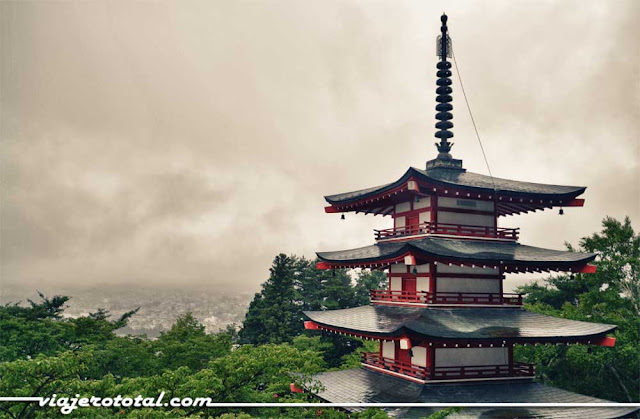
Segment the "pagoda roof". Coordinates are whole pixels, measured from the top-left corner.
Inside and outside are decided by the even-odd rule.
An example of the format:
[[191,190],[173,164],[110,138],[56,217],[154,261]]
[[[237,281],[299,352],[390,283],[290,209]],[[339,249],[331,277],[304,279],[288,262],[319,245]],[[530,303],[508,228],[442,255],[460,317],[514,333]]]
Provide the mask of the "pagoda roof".
[[[343,193],[325,196],[325,200],[332,205],[334,211],[356,211],[371,212],[363,209],[382,205],[382,211],[389,205],[394,205],[393,197],[399,193],[408,191],[404,187],[409,180],[414,180],[418,182],[419,188],[418,192],[425,194],[432,193],[436,190],[445,191],[453,196],[464,197],[471,197],[485,199],[497,199],[499,214],[503,215],[530,211],[558,206],[573,206],[581,204],[572,202],[576,197],[584,193],[587,187],[544,184],[503,179],[470,172],[463,169],[440,167],[424,170],[412,167],[407,170],[403,176],[394,182],[374,187]],[[502,198],[505,202],[499,202]]]
[[438,340],[465,340],[535,342],[581,342],[591,339],[596,341],[616,329],[615,325],[592,323],[554,317],[515,308],[467,308],[445,309],[413,308],[378,305],[366,305],[354,308],[323,311],[305,311],[305,315],[319,326],[348,333],[363,334],[381,337],[396,337],[412,333]]
[[503,241],[456,239],[429,236],[413,240],[390,242],[381,242],[369,246],[347,250],[317,253],[318,259],[334,267],[367,267],[395,263],[402,260],[405,256],[411,254],[420,260],[439,261],[462,264],[497,265],[503,265],[506,272],[532,270],[578,270],[597,257],[595,253],[586,253],[555,250],[524,245],[511,241]]
[[[608,401],[563,390],[532,381],[509,381],[474,383],[429,384],[423,385],[389,375],[361,368],[338,371],[326,372],[315,375],[313,379],[321,383],[324,389],[316,394],[319,398],[332,403],[531,403],[608,403]],[[608,419],[627,417],[639,409],[633,407],[545,408],[464,408],[457,412],[450,413],[446,418],[457,419],[465,419],[493,417],[512,417],[570,419],[579,419],[593,417]],[[425,417],[441,409],[437,408],[385,408],[388,414],[402,418],[416,418]],[[352,411],[362,409],[358,408],[346,408]]]

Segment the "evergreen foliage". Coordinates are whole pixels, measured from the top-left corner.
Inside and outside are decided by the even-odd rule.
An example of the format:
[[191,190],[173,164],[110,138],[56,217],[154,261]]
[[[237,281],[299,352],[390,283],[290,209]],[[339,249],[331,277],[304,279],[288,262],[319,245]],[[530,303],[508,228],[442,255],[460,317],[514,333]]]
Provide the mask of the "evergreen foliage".
[[[246,344],[258,344],[291,342],[303,332],[304,310],[328,310],[349,308],[369,303],[369,290],[375,288],[384,288],[387,282],[386,275],[382,272],[360,271],[352,277],[347,270],[318,270],[315,266],[316,261],[280,254],[274,259],[270,277],[262,286],[261,292],[256,294],[249,308],[239,334],[240,342]],[[323,334],[319,332],[305,332],[309,336],[319,336],[318,347],[327,366],[331,368],[339,367],[345,358],[362,346],[362,340],[331,334]]]
[[527,309],[558,317],[584,321],[612,324],[619,326],[615,333],[616,343],[614,348],[591,346],[559,346],[515,347],[516,359],[537,364],[537,373],[541,379],[551,385],[577,392],[619,402],[640,402],[640,319],[639,315],[640,263],[640,235],[635,233],[628,217],[623,222],[607,217],[602,221],[602,231],[582,239],[577,249],[567,243],[568,250],[594,252],[598,254],[595,263],[598,267],[596,274],[557,275],[549,278],[541,284],[531,284],[518,288],[517,292],[526,293],[525,303]]

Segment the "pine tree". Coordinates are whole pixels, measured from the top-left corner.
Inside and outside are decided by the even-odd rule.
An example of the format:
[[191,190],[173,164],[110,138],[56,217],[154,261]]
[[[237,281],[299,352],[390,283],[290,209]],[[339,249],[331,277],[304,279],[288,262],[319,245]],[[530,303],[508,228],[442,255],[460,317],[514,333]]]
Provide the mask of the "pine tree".
[[356,278],[356,284],[354,289],[356,305],[366,305],[370,304],[370,290],[375,289],[386,289],[388,282],[387,276],[383,271],[363,270],[359,272]]
[[296,259],[280,253],[274,260],[270,272],[270,277],[262,286],[262,291],[256,294],[251,303],[239,334],[241,343],[261,344],[290,342],[294,336],[298,335],[303,329],[300,307],[295,297],[294,283]]
[[296,261],[295,282],[296,298],[299,303],[301,311],[315,311],[323,309],[323,304],[324,298],[322,276],[325,271],[320,271],[315,268],[315,262],[304,258],[301,258]]
[[356,305],[356,301],[354,289],[352,285],[352,280],[346,270],[335,270],[331,271],[322,271],[322,280],[324,301],[323,302],[323,309],[333,310],[334,309],[341,309],[353,307]]

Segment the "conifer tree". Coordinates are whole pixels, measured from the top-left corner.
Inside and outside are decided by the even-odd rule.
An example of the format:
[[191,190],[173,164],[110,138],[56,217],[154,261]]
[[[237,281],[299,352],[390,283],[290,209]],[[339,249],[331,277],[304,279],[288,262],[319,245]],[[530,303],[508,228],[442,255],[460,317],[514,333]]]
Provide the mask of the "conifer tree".
[[280,254],[274,259],[270,272],[270,277],[262,286],[262,291],[256,294],[251,303],[239,334],[241,343],[261,344],[290,342],[292,338],[301,332],[303,328],[303,324],[300,314],[300,309],[295,297],[294,284],[296,258]]

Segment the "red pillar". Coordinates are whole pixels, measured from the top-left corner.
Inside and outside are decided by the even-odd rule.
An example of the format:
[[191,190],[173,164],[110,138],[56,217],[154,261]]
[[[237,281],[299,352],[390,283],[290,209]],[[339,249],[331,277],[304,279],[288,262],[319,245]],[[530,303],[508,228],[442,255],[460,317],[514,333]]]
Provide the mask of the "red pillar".
[[509,371],[509,375],[512,376],[514,375],[514,368],[513,349],[513,344],[510,344],[508,347],[508,359]]
[[435,363],[435,347],[431,346],[427,346],[427,358],[426,362],[427,368],[429,372],[429,379],[434,379]]

